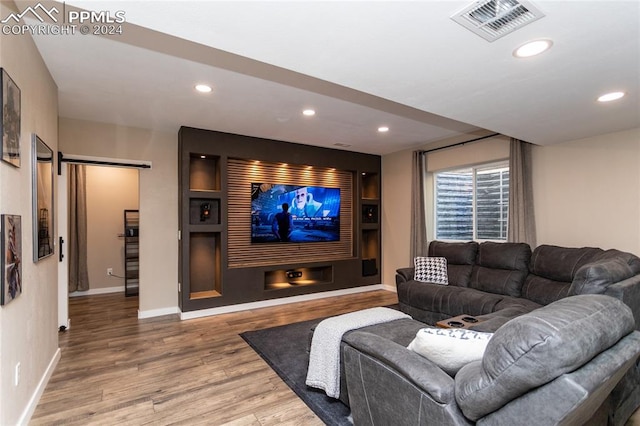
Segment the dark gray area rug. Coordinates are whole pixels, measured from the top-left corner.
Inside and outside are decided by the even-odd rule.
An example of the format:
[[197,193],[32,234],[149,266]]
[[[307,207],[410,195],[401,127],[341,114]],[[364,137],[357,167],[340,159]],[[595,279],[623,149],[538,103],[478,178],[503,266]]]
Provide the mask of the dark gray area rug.
[[241,336],[271,367],[283,380],[311,409],[325,424],[332,426],[351,425],[349,408],[338,400],[329,397],[322,391],[307,387],[305,383],[309,359],[308,351],[310,340],[310,330],[322,319],[318,319],[282,326],[242,333]]

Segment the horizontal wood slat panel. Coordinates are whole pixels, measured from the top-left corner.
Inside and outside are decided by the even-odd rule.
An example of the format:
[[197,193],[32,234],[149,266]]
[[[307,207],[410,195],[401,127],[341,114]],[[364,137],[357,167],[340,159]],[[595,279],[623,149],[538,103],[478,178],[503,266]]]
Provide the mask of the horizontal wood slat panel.
[[[228,159],[228,267],[232,268],[288,264],[346,259],[353,257],[353,172],[297,165],[286,165],[236,159]],[[328,242],[273,244],[251,244],[251,184],[256,182],[277,184],[318,186],[340,188],[341,203],[340,208],[340,241]]]

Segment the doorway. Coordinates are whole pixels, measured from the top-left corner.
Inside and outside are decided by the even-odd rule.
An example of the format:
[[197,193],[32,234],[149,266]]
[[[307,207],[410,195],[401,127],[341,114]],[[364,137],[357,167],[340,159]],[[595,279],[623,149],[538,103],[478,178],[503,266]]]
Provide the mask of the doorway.
[[123,163],[117,166],[98,164],[94,161],[85,165],[86,209],[86,266],[88,286],[72,292],[69,288],[69,276],[68,272],[69,260],[69,219],[71,215],[69,201],[69,169],[75,160],[68,160],[61,164],[61,171],[58,184],[59,204],[59,215],[58,232],[64,241],[60,248],[62,256],[60,260],[58,289],[59,311],[59,326],[69,327],[68,300],[71,297],[112,293],[121,293],[125,298],[125,243],[126,239],[125,222],[125,210],[139,210],[140,199],[139,194],[139,178],[140,166],[136,164],[129,166]]

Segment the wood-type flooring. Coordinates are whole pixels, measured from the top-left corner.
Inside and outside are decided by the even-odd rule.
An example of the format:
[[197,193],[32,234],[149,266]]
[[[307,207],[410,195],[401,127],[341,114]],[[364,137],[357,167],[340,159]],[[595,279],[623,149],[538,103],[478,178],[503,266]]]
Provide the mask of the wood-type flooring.
[[[266,328],[369,308],[397,303],[397,294],[384,290],[316,300],[182,321],[175,315],[138,320],[138,298],[120,294],[77,297],[69,301],[71,328],[59,335],[61,358],[30,421],[30,425],[308,425],[323,425],[320,420],[238,334],[246,331]],[[626,426],[640,426],[640,409],[634,414]]]
[[61,358],[30,421],[31,425],[321,425],[320,420],[238,334],[246,331],[266,328],[369,308],[397,303],[396,293],[381,290],[182,321],[175,315],[138,320],[138,298],[120,294],[88,296],[71,298],[69,304],[71,327],[59,335]]

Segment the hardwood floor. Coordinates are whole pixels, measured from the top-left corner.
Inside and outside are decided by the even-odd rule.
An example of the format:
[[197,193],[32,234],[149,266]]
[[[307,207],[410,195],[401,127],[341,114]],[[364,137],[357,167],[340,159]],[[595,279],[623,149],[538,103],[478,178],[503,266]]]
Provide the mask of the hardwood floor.
[[122,294],[79,297],[70,299],[71,328],[59,336],[61,359],[31,419],[30,425],[70,424],[131,425],[151,424],[156,425],[178,424],[191,425],[323,425],[320,420],[243,340],[238,333],[396,303],[396,293],[384,291],[369,292],[183,321],[174,315],[142,320],[137,319],[138,297],[125,298]]
[[[122,294],[79,297],[70,299],[71,328],[60,335],[61,358],[31,420],[30,425],[64,424],[69,425],[165,425],[172,424],[195,425],[323,425],[313,413],[244,341],[238,333],[396,303],[396,293],[375,291],[184,321],[174,315],[142,320],[137,319],[138,297],[125,298]],[[640,409],[628,421],[626,426],[640,426]]]

